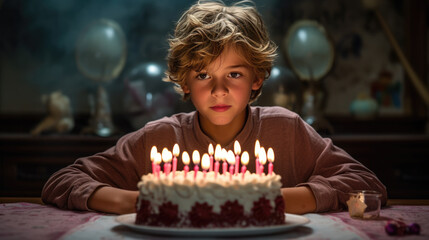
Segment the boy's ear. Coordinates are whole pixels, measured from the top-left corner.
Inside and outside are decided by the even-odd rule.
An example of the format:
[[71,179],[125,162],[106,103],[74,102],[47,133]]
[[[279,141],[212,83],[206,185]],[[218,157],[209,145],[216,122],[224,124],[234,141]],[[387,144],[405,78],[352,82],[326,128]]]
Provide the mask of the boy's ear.
[[188,84],[184,84],[182,87],[182,91],[186,94],[190,93],[190,91],[187,85]]
[[252,85],[252,90],[257,90],[261,88],[263,84],[264,78],[261,77],[261,78],[256,77]]

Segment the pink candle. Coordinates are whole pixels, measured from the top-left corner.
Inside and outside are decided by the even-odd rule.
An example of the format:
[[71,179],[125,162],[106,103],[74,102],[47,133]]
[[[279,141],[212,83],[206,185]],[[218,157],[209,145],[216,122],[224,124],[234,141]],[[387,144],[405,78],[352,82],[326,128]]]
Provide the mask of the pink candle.
[[260,167],[259,166],[259,158],[260,144],[258,139],[257,141],[256,139],[254,152],[255,156],[255,168],[256,174],[259,174]]
[[234,152],[236,156],[235,163],[235,174],[238,174],[239,169],[240,157],[241,151],[241,147],[238,141],[236,140],[234,143]]
[[172,168],[173,173],[173,177],[174,179],[175,175],[177,168],[177,157],[179,156],[180,152],[179,145],[176,143],[173,147],[173,170]]
[[164,163],[164,172],[167,177],[171,171],[171,169],[172,153],[166,148],[165,147],[162,151],[162,159]]
[[155,146],[154,145],[151,149],[150,155],[150,159],[152,163],[152,172],[154,176],[156,173],[156,166],[155,159],[157,152],[157,147]]
[[182,161],[185,166],[184,167],[184,178],[186,179],[187,174],[189,170],[188,164],[190,163],[190,159],[189,155],[185,150],[182,154]]
[[209,171],[210,167],[210,158],[208,154],[206,153],[204,154],[203,154],[201,162],[201,166],[203,170],[204,180],[206,177],[206,173],[208,169]]
[[155,174],[156,174],[159,179],[160,177],[160,173],[161,169],[160,165],[162,161],[161,153],[157,152],[155,156],[154,162],[155,162],[156,167]]
[[209,171],[213,171],[213,157],[214,151],[213,146],[210,142],[208,149],[209,158],[210,164]]
[[271,175],[273,174],[273,164],[275,156],[274,157],[274,152],[272,148],[269,148],[267,152],[267,158],[269,162],[268,167],[268,174]]
[[221,146],[218,144],[217,143],[215,150],[214,156],[215,160],[214,166],[215,176],[215,180],[217,177],[217,175],[219,171],[219,164],[220,166],[219,162],[222,158],[222,153]]
[[196,150],[194,150],[192,156],[192,160],[194,164],[194,180],[196,180],[197,174],[199,170],[199,166],[198,165],[200,162],[200,155],[198,151]]
[[227,161],[229,165],[230,180],[231,178],[232,180],[232,176],[234,173],[235,157],[233,151],[229,150],[227,154]]
[[228,160],[226,160],[227,158],[227,153],[226,149],[223,148],[221,152],[222,152],[222,162],[223,160],[222,169],[222,173],[225,174],[226,174],[228,165],[226,161]]
[[215,177],[216,180],[217,176],[217,175],[219,171],[219,164],[220,166],[219,161],[215,161],[214,165]]
[[242,166],[241,171],[242,175],[242,179],[244,179],[245,173],[247,169],[247,167],[246,167],[249,161],[249,155],[247,151],[244,151],[241,157],[241,162]]
[[261,176],[264,172],[264,164],[265,164],[267,160],[266,153],[264,147],[261,147],[259,153],[259,162],[260,166],[259,175]]

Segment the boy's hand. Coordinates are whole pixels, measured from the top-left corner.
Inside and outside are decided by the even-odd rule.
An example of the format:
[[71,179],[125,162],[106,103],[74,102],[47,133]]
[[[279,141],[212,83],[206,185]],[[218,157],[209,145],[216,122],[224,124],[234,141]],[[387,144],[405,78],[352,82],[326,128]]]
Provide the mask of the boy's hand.
[[125,214],[130,213],[134,213],[136,210],[136,204],[139,193],[138,191],[132,191],[126,190],[110,187],[101,187],[92,194],[88,200],[88,208],[92,210],[97,211],[108,213]]

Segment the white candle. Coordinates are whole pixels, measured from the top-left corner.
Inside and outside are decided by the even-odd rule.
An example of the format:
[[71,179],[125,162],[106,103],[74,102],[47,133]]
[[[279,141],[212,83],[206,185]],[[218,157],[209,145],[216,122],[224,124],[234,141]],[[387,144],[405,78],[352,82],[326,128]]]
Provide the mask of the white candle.
[[196,180],[197,172],[199,171],[199,167],[198,165],[200,162],[200,155],[198,151],[196,150],[194,150],[192,156],[192,160],[194,164],[194,180]]
[[151,149],[150,155],[150,159],[152,164],[152,172],[155,176],[156,172],[156,165],[155,160],[154,162],[157,152],[157,147],[155,146],[154,145]]
[[180,149],[178,144],[176,143],[173,147],[173,177],[174,179],[177,168],[177,157],[178,157],[180,153]]
[[209,171],[210,167],[210,158],[208,154],[206,153],[204,154],[203,155],[201,161],[201,166],[203,170],[204,178],[205,179],[206,177],[206,173],[208,169]]
[[234,152],[236,156],[235,163],[235,174],[238,174],[239,169],[240,157],[241,151],[241,147],[238,141],[236,140],[234,143]]
[[208,149],[209,159],[210,164],[209,169],[209,171],[213,171],[213,157],[214,151],[213,146],[210,142]]
[[246,167],[249,161],[249,155],[247,151],[244,151],[242,155],[241,156],[241,162],[242,166],[241,171],[242,175],[242,179],[244,179],[245,173],[247,169],[247,167]]
[[186,176],[189,170],[189,166],[188,166],[190,162],[190,158],[188,153],[185,150],[182,154],[182,161],[185,166],[184,167],[184,179],[186,179]]
[[266,163],[267,159],[266,153],[264,147],[261,147],[259,151],[259,164],[260,166],[259,175],[262,175],[264,172],[264,164]]
[[270,174],[270,176],[273,172],[273,164],[275,157],[273,149],[270,147],[267,152],[267,158],[269,162],[268,167],[268,174]]

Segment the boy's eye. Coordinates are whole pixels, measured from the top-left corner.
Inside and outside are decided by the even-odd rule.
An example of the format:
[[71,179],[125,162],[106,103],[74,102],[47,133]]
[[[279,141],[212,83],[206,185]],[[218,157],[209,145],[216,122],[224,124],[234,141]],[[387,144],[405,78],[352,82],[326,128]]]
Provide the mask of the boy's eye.
[[202,80],[210,78],[208,77],[210,76],[206,73],[199,73],[196,78]]
[[232,78],[238,78],[242,76],[241,74],[236,72],[233,72],[228,75],[228,76]]

